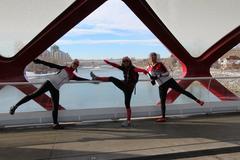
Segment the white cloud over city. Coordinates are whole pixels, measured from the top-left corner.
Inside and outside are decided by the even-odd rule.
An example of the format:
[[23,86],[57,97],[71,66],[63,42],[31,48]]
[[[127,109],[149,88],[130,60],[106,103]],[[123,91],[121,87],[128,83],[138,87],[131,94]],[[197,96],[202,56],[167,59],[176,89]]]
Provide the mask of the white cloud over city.
[[[107,0],[103,5],[98,8],[77,25],[69,31],[69,32],[55,43],[69,53],[74,53],[74,55],[79,55],[83,58],[87,58],[91,55],[94,55],[94,58],[101,57],[107,57],[109,56],[119,58],[129,52],[129,56],[140,57],[145,57],[149,52],[154,51],[163,53],[164,57],[169,56],[169,52],[155,36],[149,30],[138,18],[127,6],[126,4],[119,0]],[[89,55],[85,55],[86,52]]]
[[127,40],[129,39],[124,40],[120,39],[122,40],[60,40],[55,44],[60,45],[76,45],[81,44],[86,45],[90,45],[107,44],[127,44],[144,45],[159,45],[160,43],[161,42],[157,39],[150,39],[136,40],[138,39],[132,40]]
[[[120,1],[116,1],[112,0],[106,2],[91,14],[87,17],[77,26],[71,30],[68,34],[68,36],[81,35],[103,34],[124,35],[122,31],[137,33],[142,34],[146,34],[144,33],[149,31],[148,30],[144,25],[124,3]],[[83,28],[86,26],[90,26],[90,28]]]

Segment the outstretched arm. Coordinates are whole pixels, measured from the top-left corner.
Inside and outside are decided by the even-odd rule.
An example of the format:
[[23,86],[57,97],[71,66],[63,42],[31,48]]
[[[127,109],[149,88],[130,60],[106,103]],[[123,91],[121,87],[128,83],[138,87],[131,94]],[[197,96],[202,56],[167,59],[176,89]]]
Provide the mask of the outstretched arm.
[[121,66],[115,63],[111,62],[107,61],[109,60],[104,60],[104,62],[114,67],[119,69]]
[[59,65],[44,61],[39,59],[36,59],[32,61],[36,64],[42,64],[51,68],[62,69],[66,67],[64,66]]
[[135,72],[141,72],[145,74],[145,75],[148,74],[148,71],[144,69],[136,67],[134,69]]

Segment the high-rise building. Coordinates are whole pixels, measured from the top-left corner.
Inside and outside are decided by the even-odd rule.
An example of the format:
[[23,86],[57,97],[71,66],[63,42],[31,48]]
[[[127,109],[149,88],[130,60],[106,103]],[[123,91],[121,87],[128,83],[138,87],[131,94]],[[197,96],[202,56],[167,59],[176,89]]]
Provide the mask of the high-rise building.
[[[55,45],[54,45],[50,47],[50,50],[48,50],[44,51],[41,55],[38,56],[39,59],[54,63],[62,65],[65,65],[72,61],[72,60],[69,54],[60,50],[59,46]],[[48,67],[41,65],[36,65],[33,63],[31,63],[27,66],[26,71],[36,72],[39,73],[43,73],[52,72],[56,71],[56,69],[52,69]]]

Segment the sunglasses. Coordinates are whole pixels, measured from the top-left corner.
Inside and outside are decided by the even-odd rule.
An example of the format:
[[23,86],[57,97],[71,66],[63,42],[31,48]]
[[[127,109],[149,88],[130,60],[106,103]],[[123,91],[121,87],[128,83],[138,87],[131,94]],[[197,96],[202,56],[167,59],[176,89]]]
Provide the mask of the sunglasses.
[[79,65],[79,63],[73,63],[73,65]]

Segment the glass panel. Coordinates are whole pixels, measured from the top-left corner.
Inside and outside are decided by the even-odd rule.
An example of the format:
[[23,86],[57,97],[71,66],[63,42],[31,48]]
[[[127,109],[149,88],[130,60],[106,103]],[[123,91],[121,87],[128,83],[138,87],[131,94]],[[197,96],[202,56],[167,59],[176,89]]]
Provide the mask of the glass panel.
[[22,1],[16,0],[0,0],[0,18],[1,22],[0,29],[0,54],[5,57],[12,57],[41,31],[52,21],[60,14],[70,5],[75,1],[73,0],[20,0]]
[[[66,84],[61,87],[60,92],[60,104],[68,110],[78,109],[101,108],[110,108],[124,107],[124,97],[122,92],[111,83],[89,84],[91,83],[74,83],[72,84]],[[136,94],[133,94],[131,104],[132,107],[149,106],[155,106],[159,99],[158,86],[152,86],[150,82],[146,81],[147,82],[138,82],[136,89]],[[0,109],[0,113],[8,113],[9,107],[13,105],[23,97],[25,96],[22,92],[11,86],[4,86],[0,91],[1,98],[0,101],[1,108]],[[220,102],[221,100],[204,87],[197,81],[191,84],[186,90],[188,91],[198,98],[207,102]],[[46,110],[33,100],[31,100],[18,108],[17,112],[22,112],[41,111]],[[211,106],[210,103],[206,103],[203,108],[201,107],[189,98],[181,94],[172,104],[189,104],[185,106],[193,105],[193,106],[204,110]],[[111,75],[116,77],[121,78],[121,72],[117,71],[109,73],[108,69],[107,71],[99,70],[95,73],[107,76],[111,74]],[[86,75],[89,75],[89,70],[83,70],[78,74],[84,74],[83,77],[91,78]],[[206,80],[210,82],[209,86],[213,86],[216,84],[212,81]],[[234,80],[240,80],[235,78],[227,80],[225,82],[229,81],[230,83]],[[184,109],[180,106],[176,106],[179,110]],[[37,88],[41,85],[36,85]],[[47,91],[47,95],[50,96],[50,95]]]
[[165,65],[170,73],[171,76],[175,78],[183,77],[182,76],[182,68],[180,63],[178,59],[173,55],[172,54],[169,58],[161,59],[161,60]]
[[240,25],[240,17],[239,19],[240,12],[239,8],[240,4],[239,0],[189,0],[146,0],[150,6],[173,34],[180,42],[190,53],[192,56],[197,57],[199,56],[206,50],[224,36],[231,31]]
[[[219,98],[214,95],[207,89],[203,86],[202,86],[200,82],[196,81],[194,81],[186,90],[188,91],[198,98],[199,98],[204,101],[207,102],[215,102],[220,101]],[[193,103],[195,102],[191,99],[182,94],[172,103],[177,104]],[[209,83],[210,83],[210,80],[205,80]]]
[[[240,45],[237,45],[237,46],[233,48],[216,61],[211,67],[210,71],[213,77],[234,77],[238,76],[240,77],[239,68],[240,70]],[[240,82],[239,84],[240,78],[236,78],[237,79],[217,79],[220,83],[232,92],[238,96],[240,96]]]
[[[0,113],[8,113],[11,106],[13,106],[19,100],[25,96],[25,94],[16,88],[12,86],[0,86],[0,95],[2,98],[0,100],[0,105],[3,107],[0,107]],[[20,107],[19,108],[17,111],[18,112],[26,112],[38,111],[42,111],[46,110],[42,108],[39,104],[32,100],[27,103],[26,103]]]
[[[78,85],[74,84],[64,85],[61,89],[61,97],[60,103],[68,109],[74,109],[85,108],[83,109],[90,108],[99,108],[120,107],[124,107],[124,97],[122,91],[117,88],[111,83],[102,83],[98,85],[94,84],[80,84]],[[142,106],[155,105],[158,99],[158,93],[157,95],[158,89],[155,87],[151,87],[151,84],[146,82],[142,82],[138,84],[137,85],[136,95],[133,93],[131,102],[132,106]],[[71,97],[67,96],[69,95],[73,95]]]

